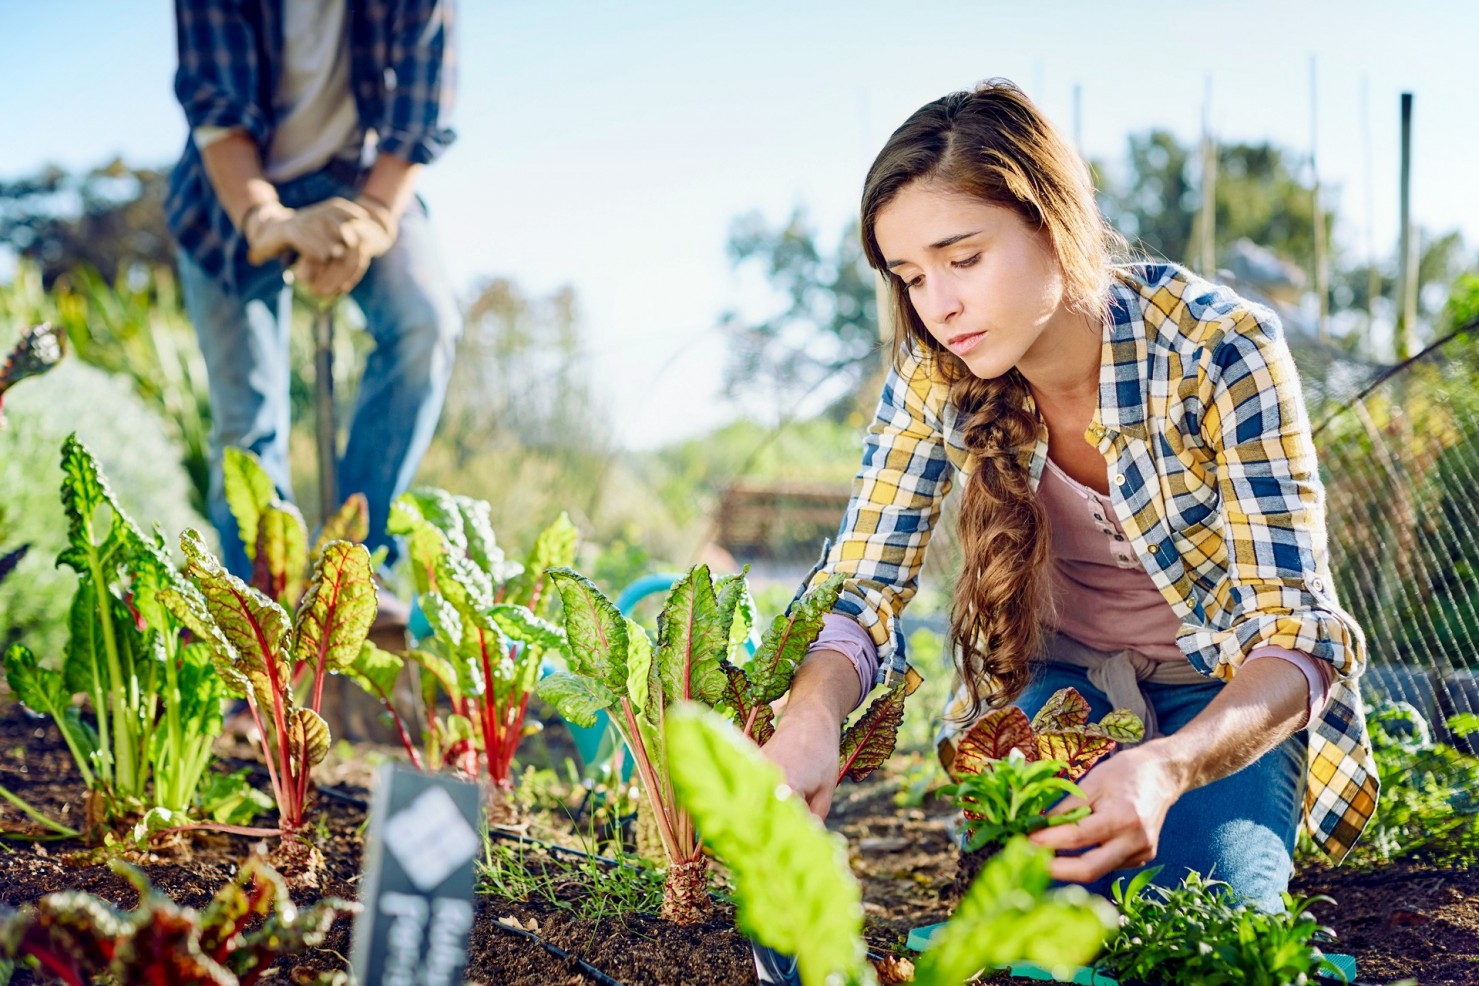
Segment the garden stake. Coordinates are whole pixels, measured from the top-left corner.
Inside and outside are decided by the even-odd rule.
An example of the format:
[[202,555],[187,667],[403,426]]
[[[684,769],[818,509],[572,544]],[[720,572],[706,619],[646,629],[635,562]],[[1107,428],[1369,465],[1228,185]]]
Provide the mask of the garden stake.
[[337,430],[335,414],[332,371],[333,366],[334,302],[330,301],[321,305],[315,315],[313,329],[315,353],[315,397],[317,453],[320,502],[320,523],[332,517],[337,507]]

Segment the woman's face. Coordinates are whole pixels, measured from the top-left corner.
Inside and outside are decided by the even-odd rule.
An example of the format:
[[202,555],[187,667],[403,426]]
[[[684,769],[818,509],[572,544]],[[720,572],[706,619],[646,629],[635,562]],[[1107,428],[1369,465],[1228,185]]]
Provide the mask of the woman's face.
[[888,268],[902,279],[917,316],[933,338],[963,360],[976,377],[996,378],[1026,359],[1037,362],[1044,354],[1034,348],[1065,303],[1064,277],[1045,231],[1030,229],[1015,211],[930,182],[917,180],[904,187],[879,211],[873,231]]

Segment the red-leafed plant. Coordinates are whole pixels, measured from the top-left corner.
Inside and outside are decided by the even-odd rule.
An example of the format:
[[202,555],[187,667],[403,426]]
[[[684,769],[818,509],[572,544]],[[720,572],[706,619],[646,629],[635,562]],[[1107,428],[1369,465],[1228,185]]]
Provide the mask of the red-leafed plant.
[[254,855],[243,864],[236,879],[223,887],[203,913],[180,907],[153,888],[142,872],[116,859],[108,865],[137,888],[141,902],[133,912],[124,913],[97,897],[76,890],[49,894],[36,904],[0,916],[0,951],[12,961],[28,960],[69,986],[80,986],[105,981],[142,986],[251,986],[259,981],[279,957],[321,944],[334,921],[341,915],[358,913],[361,905],[331,897],[320,898],[309,910],[299,911],[292,901],[283,878],[259,857]]
[[1138,742],[1144,734],[1143,723],[1132,713],[1123,709],[1110,712],[1099,723],[1089,723],[1089,704],[1073,687],[1056,691],[1031,720],[1015,705],[991,711],[971,727],[961,739],[947,768],[957,782],[942,789],[942,794],[953,798],[964,815],[966,837],[957,884],[962,891],[975,877],[986,859],[1013,837],[1053,825],[1073,822],[1088,814],[1087,805],[1053,817],[1046,814],[1063,796],[1083,794],[1074,782],[1120,742]]
[[[322,855],[301,839],[309,800],[311,768],[325,757],[330,743],[329,729],[319,713],[324,676],[353,662],[365,641],[376,610],[376,590],[370,574],[370,557],[364,546],[337,540],[325,546],[292,624],[281,606],[225,571],[192,529],[180,535],[189,577],[201,591],[199,597],[173,592],[163,594],[167,606],[210,648],[228,689],[245,698],[256,725],[279,813],[282,841],[274,858],[290,880],[314,886]],[[312,670],[306,705],[294,701],[291,670],[297,665]]]

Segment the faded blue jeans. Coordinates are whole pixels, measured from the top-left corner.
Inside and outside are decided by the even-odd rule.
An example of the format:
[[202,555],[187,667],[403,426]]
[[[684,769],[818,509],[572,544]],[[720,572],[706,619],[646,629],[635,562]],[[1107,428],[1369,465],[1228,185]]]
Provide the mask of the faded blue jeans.
[[[388,548],[387,565],[394,561],[399,548],[385,532],[391,502],[408,487],[434,433],[446,392],[461,321],[456,299],[444,273],[425,212],[417,202],[402,217],[397,240],[386,254],[374,260],[350,295],[363,314],[366,328],[374,340],[359,387],[338,471],[338,500],[358,491],[369,501],[369,549]],[[225,498],[221,465],[224,447],[237,446],[256,453],[284,499],[291,499],[288,451],[290,417],[288,332],[292,301],[281,274],[273,267],[259,268],[234,292],[180,250],[178,257],[185,307],[196,331],[207,368],[212,412],[210,518],[221,539],[224,563],[233,574],[248,579],[251,568]],[[299,208],[337,195],[353,198],[353,187],[322,171],[283,184],[278,191],[285,204]]]
[[[1293,871],[1292,854],[1303,807],[1307,735],[1301,730],[1252,764],[1231,775],[1183,795],[1169,810],[1160,837],[1157,856],[1149,865],[1163,867],[1153,882],[1163,886],[1178,886],[1189,870],[1227,882],[1236,895],[1266,911],[1281,912],[1284,908],[1279,895],[1286,890]],[[1161,734],[1170,735],[1190,722],[1224,687],[1223,682],[1209,678],[1205,684],[1175,685],[1141,682],[1142,691],[1156,714]],[[1093,722],[1112,710],[1106,695],[1089,684],[1086,669],[1051,662],[1051,648],[1048,661],[1038,667],[1030,685],[1015,703],[1031,717],[1056,690],[1072,686],[1089,702]],[[1131,878],[1140,868],[1116,871],[1086,886],[1091,892],[1107,895],[1114,880]]]

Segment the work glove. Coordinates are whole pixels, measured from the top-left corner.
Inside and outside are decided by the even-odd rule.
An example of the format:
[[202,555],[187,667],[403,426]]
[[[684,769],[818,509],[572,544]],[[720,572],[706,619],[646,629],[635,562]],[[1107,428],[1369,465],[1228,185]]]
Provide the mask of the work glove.
[[332,225],[343,248],[342,252],[322,260],[305,255],[300,267],[300,281],[312,294],[324,298],[333,298],[348,293],[362,278],[372,260],[388,251],[398,235],[398,225],[388,209],[373,200],[363,198],[354,202],[341,198],[333,198],[301,211],[316,220],[321,215]]
[[286,254],[294,255],[293,260],[301,259],[317,263],[328,263],[342,256],[346,249],[338,229],[349,216],[338,217],[329,209],[295,210],[273,202],[254,206],[242,220],[241,232],[249,247],[248,260],[252,265],[261,265],[276,257]]

